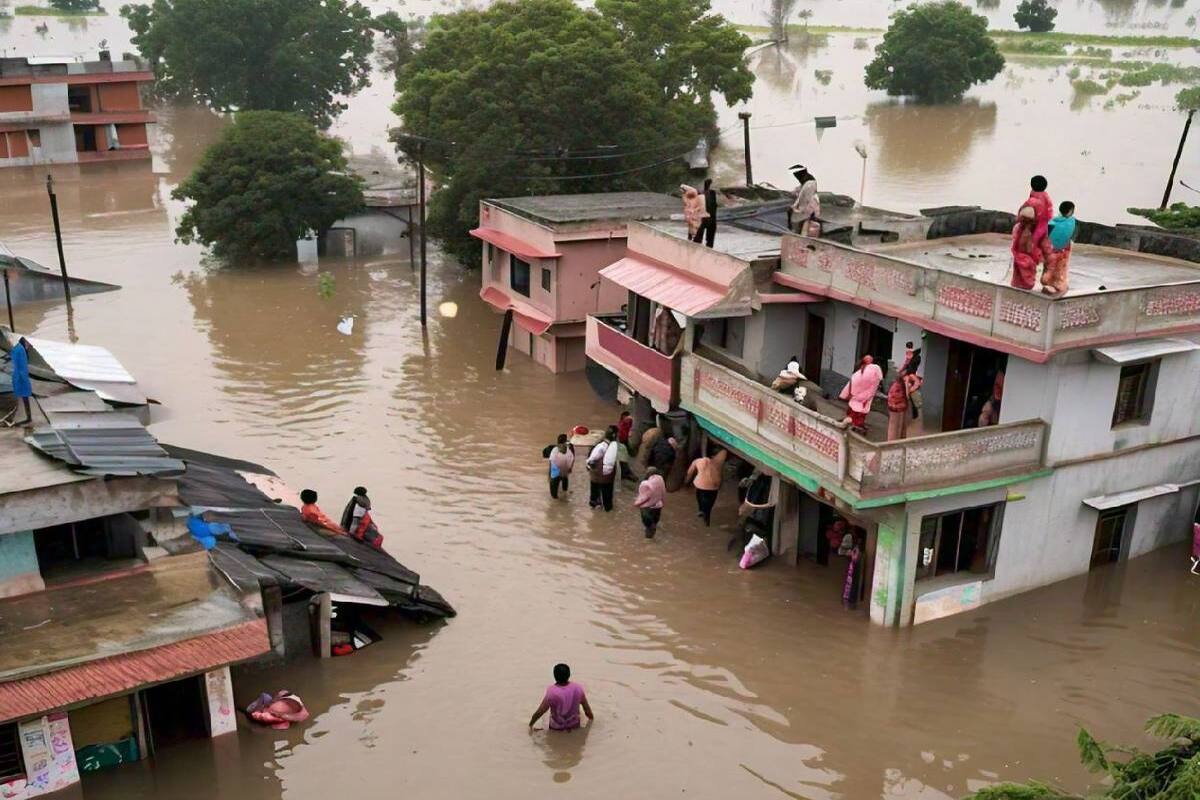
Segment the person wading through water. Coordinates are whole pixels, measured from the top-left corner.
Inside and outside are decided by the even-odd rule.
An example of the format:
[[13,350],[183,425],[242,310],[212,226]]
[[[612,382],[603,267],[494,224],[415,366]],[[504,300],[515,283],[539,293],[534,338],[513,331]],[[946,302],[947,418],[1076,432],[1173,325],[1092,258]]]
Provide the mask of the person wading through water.
[[549,487],[551,498],[558,499],[560,486],[564,492],[569,491],[569,477],[574,465],[575,457],[574,446],[570,444],[566,433],[558,435],[556,444],[547,446],[543,451],[543,458],[549,459]]
[[722,478],[722,471],[729,452],[719,448],[716,454],[710,457],[703,456],[694,460],[688,469],[684,483],[694,482],[699,517],[703,518],[706,526],[710,524],[711,513],[716,501]]
[[550,712],[550,730],[569,731],[579,728],[581,724],[579,712],[581,708],[590,722],[594,722],[594,716],[582,685],[570,681],[571,672],[568,664],[560,663],[553,668],[554,683],[547,688],[543,699],[529,721],[529,728],[533,729],[538,720],[548,711]]
[[589,455],[586,463],[590,476],[590,493],[589,506],[593,508],[602,507],[607,513],[613,510],[613,494],[618,455],[617,431],[615,426],[611,426],[606,432],[605,438],[594,447]]

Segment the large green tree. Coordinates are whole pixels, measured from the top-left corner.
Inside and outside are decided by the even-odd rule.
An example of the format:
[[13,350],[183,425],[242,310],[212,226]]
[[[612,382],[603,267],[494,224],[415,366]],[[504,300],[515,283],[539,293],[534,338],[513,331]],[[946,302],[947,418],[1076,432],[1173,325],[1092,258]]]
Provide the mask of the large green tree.
[[478,245],[465,234],[478,223],[478,202],[483,198],[515,195],[668,188],[676,176],[679,157],[715,128],[710,90],[727,91],[731,100],[748,98],[752,78],[741,61],[746,39],[721,20],[703,13],[668,25],[653,25],[638,7],[663,15],[673,8],[707,9],[707,2],[641,0],[637,3],[597,2],[606,13],[581,9],[569,0],[519,0],[432,18],[420,47],[398,76],[395,110],[405,122],[399,145],[412,156],[420,149],[443,188],[431,200],[429,227],[451,253],[466,263],[478,262]]
[[355,0],[155,0],[149,5],[124,5],[121,11],[135,34],[132,41],[142,56],[154,65],[157,89],[165,95],[199,101],[221,111],[256,109],[300,112],[324,127],[345,105],[336,98],[352,94],[368,83],[374,28],[388,29],[395,20],[377,24],[366,7]]
[[973,13],[967,6],[952,0],[911,6],[895,13],[881,44],[876,47],[876,58],[866,66],[865,81],[868,88],[885,90],[891,95],[912,96],[922,101],[935,103],[957,101],[974,84],[991,80],[1003,69],[1005,61],[987,32],[987,18]]
[[99,9],[99,0],[50,0],[50,5],[56,10],[73,13],[82,13]]
[[266,111],[239,112],[219,140],[208,149],[196,170],[171,193],[174,198],[192,203],[177,225],[176,234],[183,243],[199,242],[211,247],[215,254],[229,259],[248,258],[281,259],[295,256],[295,241],[311,233],[320,234],[338,220],[363,207],[360,180],[349,174],[341,143],[321,133],[310,120],[294,113]]

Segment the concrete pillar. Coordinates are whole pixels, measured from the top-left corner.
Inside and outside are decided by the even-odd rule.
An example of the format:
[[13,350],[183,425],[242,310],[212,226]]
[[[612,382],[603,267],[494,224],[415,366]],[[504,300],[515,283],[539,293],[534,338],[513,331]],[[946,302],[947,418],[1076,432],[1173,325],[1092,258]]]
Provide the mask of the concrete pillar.
[[332,602],[329,593],[322,593],[313,597],[309,602],[309,607],[311,630],[311,638],[314,654],[320,658],[329,658],[331,654],[331,632]]
[[286,655],[285,636],[284,630],[281,587],[275,583],[262,586],[261,592],[265,616],[267,621],[269,639],[273,652],[281,658]]
[[0,598],[43,591],[45,587],[40,573],[33,535],[30,530],[0,535]]
[[236,732],[237,726],[236,711],[232,689],[232,681],[229,667],[227,666],[209,672],[204,675],[204,680],[207,702],[206,706],[210,737],[214,738],[224,734]]
[[635,394],[630,405],[630,411],[634,421],[629,440],[629,449],[635,454],[639,448],[644,432],[657,425],[657,415],[648,399],[639,394]]

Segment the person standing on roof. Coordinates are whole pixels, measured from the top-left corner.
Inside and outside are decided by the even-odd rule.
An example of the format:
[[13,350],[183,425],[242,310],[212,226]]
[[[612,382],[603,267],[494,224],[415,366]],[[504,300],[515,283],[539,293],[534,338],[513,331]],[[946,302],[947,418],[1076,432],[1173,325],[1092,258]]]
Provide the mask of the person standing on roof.
[[[28,425],[32,423],[31,406],[32,389],[28,363],[27,340],[22,336],[11,350],[10,355],[12,370],[12,384],[14,398],[20,401],[24,409],[25,417],[24,421],[14,421],[10,425]],[[16,417],[16,409],[14,408],[12,416]]]
[[712,179],[706,179],[704,183],[704,199],[706,216],[702,219],[698,228],[692,238],[693,241],[699,243],[703,241],[710,249],[714,246],[716,232],[718,203],[716,190],[712,188]]
[[795,199],[788,212],[788,220],[789,228],[795,232],[811,236],[819,236],[819,222],[811,232],[808,224],[817,220],[820,214],[820,202],[817,181],[804,165],[793,165],[793,174],[799,184],[794,191]]
[[355,488],[352,496],[344,510],[342,517],[342,527],[352,537],[377,549],[382,549],[383,538],[371,517],[371,502],[368,497],[366,488],[360,486]]
[[300,492],[301,505],[301,515],[304,521],[312,525],[323,528],[335,534],[346,534],[346,530],[340,526],[325,514],[317,504],[318,496],[316,490],[305,489]]

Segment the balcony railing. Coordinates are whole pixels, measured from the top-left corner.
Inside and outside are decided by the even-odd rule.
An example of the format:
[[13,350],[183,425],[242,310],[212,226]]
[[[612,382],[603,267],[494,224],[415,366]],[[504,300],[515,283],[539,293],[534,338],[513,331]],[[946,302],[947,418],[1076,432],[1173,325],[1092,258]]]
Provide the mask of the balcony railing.
[[636,392],[648,398],[657,410],[666,411],[678,402],[679,382],[679,356],[671,357],[635,340],[614,323],[624,318],[620,315],[588,316],[586,331],[586,353],[589,358],[605,367]]
[[914,321],[926,328],[947,328],[960,336],[975,336],[986,342],[1002,343],[1007,350],[1040,363],[1053,352],[1098,342],[1150,335],[1200,325],[1200,280],[1174,285],[1131,288],[1055,299],[962,274],[937,269],[884,254],[864,251],[831,242],[788,234],[783,237],[781,270],[785,280],[801,289],[868,306],[879,312]]
[[786,463],[795,464],[801,471],[818,473],[862,496],[954,485],[1035,470],[1042,467],[1047,424],[1037,420],[924,436],[891,442],[874,443],[850,431],[845,424],[811,410],[757,382],[695,354],[683,356],[680,375],[680,405],[716,423]]

